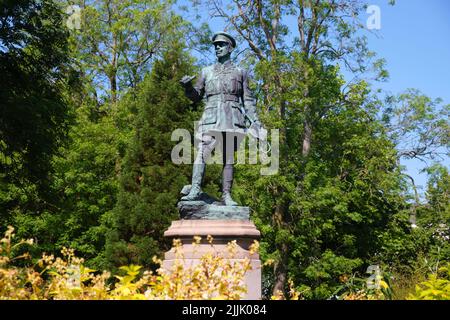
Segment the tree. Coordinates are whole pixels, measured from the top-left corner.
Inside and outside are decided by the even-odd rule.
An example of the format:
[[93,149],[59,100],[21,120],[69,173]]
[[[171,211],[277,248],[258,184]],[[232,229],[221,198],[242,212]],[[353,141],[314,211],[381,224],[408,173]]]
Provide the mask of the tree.
[[[0,82],[0,180],[0,210],[7,220],[7,213],[16,208],[32,211],[38,211],[52,202],[48,192],[51,180],[49,176],[52,170],[51,160],[65,140],[72,119],[66,93],[76,77],[69,65],[70,61],[68,54],[68,33],[63,24],[63,16],[59,6],[52,1],[46,0],[40,1],[22,0],[20,1],[3,1],[0,11],[0,73],[2,74]],[[2,221],[1,225],[5,226],[6,222]]]
[[424,161],[429,160],[436,160],[448,154],[450,131],[448,121],[450,110],[450,105],[442,105],[442,99],[437,99],[433,100],[415,89],[409,89],[396,97],[388,96],[386,106],[383,116],[383,120],[386,124],[391,139],[396,144],[399,151],[399,158],[413,159],[414,158]]
[[163,234],[172,220],[176,219],[178,215],[176,205],[181,188],[189,182],[190,172],[188,167],[178,167],[171,162],[171,151],[174,145],[171,139],[172,131],[179,128],[189,129],[193,127],[193,121],[199,117],[187,107],[190,103],[178,81],[184,74],[193,74],[192,60],[183,53],[181,45],[174,43],[171,49],[167,49],[162,59],[155,62],[152,71],[137,89],[132,104],[137,111],[135,126],[135,134],[127,148],[120,176],[120,188],[117,204],[108,219],[110,230],[107,237],[106,254],[108,260],[113,266],[117,266],[130,263],[138,263],[142,265],[151,265],[151,259],[153,255],[158,254],[169,247],[164,243]]
[[436,164],[430,167],[427,171],[430,177],[428,181],[427,199],[429,204],[431,208],[436,211],[437,215],[443,223],[448,223],[450,218],[449,213],[450,215],[450,175],[447,168],[442,165]]
[[54,170],[48,192],[53,200],[51,206],[47,205],[31,216],[28,212],[16,212],[12,223],[17,227],[19,236],[27,237],[39,235],[39,249],[56,253],[59,246],[71,247],[84,256],[91,267],[100,268],[105,265],[104,251],[106,231],[104,221],[116,203],[118,190],[118,178],[125,149],[132,135],[134,118],[136,112],[129,101],[133,100],[133,93],[116,102],[117,98],[124,96],[128,88],[137,86],[169,39],[182,31],[177,29],[182,23],[181,19],[169,10],[173,2],[147,1],[60,1],[68,10],[68,5],[80,5],[82,22],[79,29],[70,29],[70,45],[66,47],[66,53],[79,73],[81,85],[66,95],[74,111],[74,122],[68,133],[68,142],[64,147],[59,149],[58,156],[51,158]]
[[[358,76],[373,69],[380,80],[388,76],[383,67],[383,60],[374,60],[374,53],[368,50],[365,37],[354,36],[363,25],[356,17],[366,8],[362,1],[245,1],[235,0],[227,2],[213,0],[205,1],[213,16],[222,18],[228,27],[236,32],[248,47],[245,58],[254,68],[263,123],[268,127],[280,129],[280,173],[276,178],[246,177],[256,182],[258,193],[251,200],[243,195],[242,199],[257,207],[255,219],[263,233],[263,249],[274,262],[272,292],[285,291],[288,277],[293,276],[297,281],[317,290],[312,294],[319,298],[332,293],[331,282],[338,276],[332,272],[346,272],[363,264],[357,257],[368,258],[375,248],[364,253],[351,251],[352,246],[368,249],[368,243],[376,240],[375,231],[360,233],[356,230],[364,223],[375,229],[384,227],[389,216],[397,211],[398,193],[402,187],[392,154],[393,146],[386,138],[373,110],[373,101],[368,84],[361,80],[345,86],[339,72],[338,64],[345,66]],[[326,266],[336,271],[326,273],[323,287],[309,273],[316,264],[318,271]],[[288,16],[297,18],[296,28],[290,28],[285,22]],[[378,177],[371,183],[367,182],[369,167]],[[347,252],[336,244],[344,240],[350,245]],[[375,153],[366,148],[366,144],[381,145]],[[333,199],[318,208],[320,196]],[[353,187],[355,195],[348,199],[346,194]],[[242,194],[252,194],[247,188]],[[288,34],[295,34],[292,42]],[[338,121],[338,125],[328,119]],[[339,269],[338,264],[346,265]]]
[[[424,171],[430,168],[426,161],[435,161],[448,159],[450,142],[449,143],[450,131],[448,121],[450,110],[450,105],[443,105],[443,101],[440,99],[433,100],[415,89],[409,89],[397,96],[388,96],[384,107],[382,119],[385,124],[389,137],[395,144],[398,151],[398,161],[415,159],[423,162],[425,166]],[[411,207],[411,215],[410,219],[412,224],[416,224],[416,215],[417,207],[420,206],[420,198],[413,177],[404,173],[409,180],[414,193],[414,203]]]
[[126,88],[135,87],[149,70],[154,59],[159,57],[164,47],[173,40],[175,35],[181,33],[185,22],[171,8],[175,1],[167,1],[153,0],[149,1],[137,0],[112,0],[92,1],[81,0],[68,3],[80,6],[82,22],[80,30],[75,30],[71,41],[73,49],[77,57],[78,66],[88,81],[91,81],[91,89],[100,104],[105,98],[115,103]]
[[[38,249],[56,253],[59,246],[71,247],[86,258],[88,265],[97,269],[105,267],[105,236],[112,210],[116,203],[119,186],[119,179],[126,147],[135,131],[134,122],[138,107],[136,101],[137,87],[144,76],[152,67],[155,57],[160,57],[167,46],[171,46],[171,39],[179,37],[187,23],[170,10],[172,2],[148,1],[80,1],[74,2],[60,1],[66,5],[78,4],[81,8],[82,22],[79,29],[71,29],[69,56],[74,57],[71,61],[79,71],[81,86],[65,94],[74,110],[74,123],[68,131],[68,143],[58,150],[58,155],[51,159],[54,169],[48,191],[52,201],[33,214],[26,211],[19,211],[15,213],[12,224],[16,226],[20,236],[25,237],[39,236]],[[116,89],[111,91],[107,89],[108,84],[116,83]],[[113,79],[107,77],[109,70],[114,74]],[[17,185],[11,185],[13,191],[17,190]],[[35,201],[43,201],[37,194]],[[101,98],[102,93],[110,96]]]
[[436,163],[426,169],[429,178],[427,184],[426,197],[426,203],[420,204],[417,208],[417,222],[419,229],[422,229],[429,234],[431,243],[429,255],[434,257],[437,261],[450,261],[450,247],[449,243],[450,237],[450,176],[447,168],[440,164]]

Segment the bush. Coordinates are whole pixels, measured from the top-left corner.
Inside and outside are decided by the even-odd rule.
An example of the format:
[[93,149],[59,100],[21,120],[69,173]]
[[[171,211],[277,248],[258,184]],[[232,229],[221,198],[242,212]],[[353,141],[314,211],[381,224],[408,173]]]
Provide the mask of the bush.
[[411,294],[408,298],[408,300],[450,300],[450,263],[447,263],[444,267],[439,268],[437,272],[429,274],[427,280],[422,282],[416,286],[416,290],[415,294]]
[[[119,269],[123,274],[112,277],[108,271],[98,272],[83,266],[83,259],[76,257],[73,249],[62,248],[62,258],[44,254],[35,264],[18,267],[14,264],[18,259],[30,259],[29,253],[14,256],[20,246],[33,244],[33,240],[22,240],[13,244],[14,228],[9,226],[0,246],[0,299],[54,299],[73,300],[131,299],[129,300],[160,299],[240,299],[248,291],[243,280],[246,272],[251,269],[250,260],[246,259],[240,262],[225,258],[221,255],[209,253],[202,256],[198,264],[187,269],[184,265],[183,248],[179,240],[174,240],[174,248],[176,256],[175,262],[170,270],[159,268],[156,272],[146,271],[142,272],[141,267],[136,265],[124,266]],[[235,254],[237,245],[235,241],[229,243],[227,247],[227,256],[232,258]],[[253,254],[258,248],[257,242],[250,249]],[[194,245],[199,245],[201,238],[195,237]],[[155,257],[154,262],[161,265],[161,261]],[[208,237],[209,241],[212,247],[212,237]]]

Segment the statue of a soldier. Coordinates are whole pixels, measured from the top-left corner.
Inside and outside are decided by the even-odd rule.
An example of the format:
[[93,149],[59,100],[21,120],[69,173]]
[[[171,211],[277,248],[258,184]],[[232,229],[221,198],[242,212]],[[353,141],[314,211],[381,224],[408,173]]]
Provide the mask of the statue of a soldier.
[[236,41],[232,36],[224,32],[218,32],[213,36],[212,41],[218,61],[213,65],[203,68],[195,84],[190,83],[194,76],[184,76],[180,81],[184,88],[187,96],[195,103],[205,98],[206,102],[196,135],[198,152],[193,167],[192,184],[189,193],[181,199],[185,201],[191,201],[199,199],[201,194],[201,187],[206,165],[205,160],[211,155],[211,151],[221,143],[223,158],[222,201],[226,206],[234,206],[238,204],[231,198],[231,190],[233,179],[234,154],[246,133],[246,119],[251,125],[253,130],[261,128],[255,109],[255,101],[249,89],[247,72],[233,64],[230,59],[231,53],[236,46]]

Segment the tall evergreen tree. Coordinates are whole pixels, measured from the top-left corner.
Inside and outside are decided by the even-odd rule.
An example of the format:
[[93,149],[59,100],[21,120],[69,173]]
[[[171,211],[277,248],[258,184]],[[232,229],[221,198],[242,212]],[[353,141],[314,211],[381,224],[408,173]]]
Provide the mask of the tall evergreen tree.
[[150,265],[152,256],[159,253],[168,247],[164,244],[163,234],[172,220],[176,219],[178,215],[176,205],[181,188],[188,183],[190,174],[189,166],[180,167],[171,162],[171,151],[175,144],[170,138],[174,129],[183,128],[192,131],[194,121],[199,115],[189,107],[190,102],[185,96],[178,80],[184,75],[193,73],[192,61],[183,51],[181,45],[175,44],[171,49],[166,51],[162,60],[156,62],[151,73],[138,88],[133,103],[137,109],[137,115],[135,125],[135,135],[128,147],[121,171],[120,186],[117,204],[109,219],[111,229],[107,236],[106,254],[108,261],[115,266],[133,263],[144,265]]
[[13,210],[25,210],[36,213],[49,205],[54,200],[48,194],[52,169],[51,160],[65,140],[71,119],[69,106],[65,95],[71,73],[70,58],[68,54],[68,32],[64,25],[64,17],[59,6],[50,0],[22,0],[20,1],[2,1],[0,7],[0,178],[0,228],[11,222],[10,215]]

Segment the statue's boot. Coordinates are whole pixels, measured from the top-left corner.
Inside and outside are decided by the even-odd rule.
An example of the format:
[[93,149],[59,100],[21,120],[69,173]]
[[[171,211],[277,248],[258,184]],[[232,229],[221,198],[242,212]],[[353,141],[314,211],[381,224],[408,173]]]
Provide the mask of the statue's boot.
[[181,198],[181,200],[186,201],[191,201],[198,200],[200,197],[202,191],[201,190],[201,186],[204,175],[206,165],[204,164],[194,164],[193,167],[192,183],[191,188],[189,194]]
[[226,164],[223,169],[223,185],[222,202],[227,206],[236,206],[239,204],[232,199],[231,194],[231,190],[233,179],[233,165],[231,164]]

